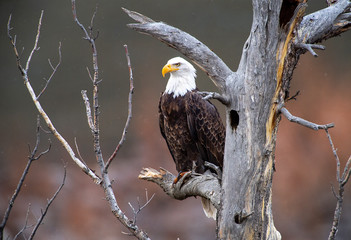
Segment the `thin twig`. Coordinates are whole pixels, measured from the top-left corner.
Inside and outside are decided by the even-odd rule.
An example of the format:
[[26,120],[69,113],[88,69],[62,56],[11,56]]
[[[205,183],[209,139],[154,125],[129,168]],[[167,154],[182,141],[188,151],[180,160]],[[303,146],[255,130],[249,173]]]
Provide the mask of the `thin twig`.
[[98,38],[99,34],[99,31],[97,31],[97,34],[94,38],[93,33],[93,28],[94,22],[98,7],[98,4],[96,4],[95,10],[92,16],[90,26],[88,27],[90,31],[90,39],[91,37],[94,41]]
[[297,96],[300,94],[300,90],[298,90],[294,95],[290,97],[286,100],[287,102],[291,100],[295,100],[296,101],[297,100]]
[[93,83],[94,81],[91,75],[90,71],[88,67],[86,67],[87,73],[88,71],[89,78],[90,78]]
[[[28,71],[22,67],[18,53],[16,44],[14,40],[10,34],[11,26],[10,28],[11,18],[11,14],[10,16],[7,28],[9,37],[15,53],[17,65],[21,72],[24,82],[31,97],[38,111],[45,121],[48,127],[54,136],[59,140],[66,150],[74,162],[89,176],[93,179],[96,184],[101,184],[101,179],[90,169],[77,158],[73,150],[66,140],[62,136],[56,129],[53,124],[49,117],[46,113],[42,107],[40,102],[37,99],[37,97],[32,87],[27,73]],[[40,33],[40,29],[43,12],[42,10],[41,16],[39,20],[38,29],[35,42],[33,49],[31,53],[33,53],[37,48]],[[31,54],[27,61],[27,66],[29,67],[30,62],[32,54]]]
[[48,148],[44,151],[43,151],[40,153],[35,157],[34,158],[33,160],[37,160],[42,156],[49,152],[51,148],[51,141],[52,140],[48,139],[49,144]]
[[16,34],[13,38],[12,35],[11,36],[10,31],[14,28],[10,27],[12,16],[12,14],[10,14],[7,25],[7,34],[10,40],[10,42],[13,47],[15,53],[17,66],[18,67],[20,71],[22,76],[26,75],[25,74],[25,71],[22,66],[20,60],[20,56],[17,49],[16,44]]
[[350,156],[345,166],[344,171],[342,175],[342,179],[343,179],[341,183],[343,187],[344,186],[345,186],[349,179],[351,174],[351,168],[349,167],[351,163],[351,156]]
[[35,42],[32,50],[31,51],[26,63],[25,71],[27,74],[31,60],[32,57],[35,51],[39,50],[38,45],[38,44],[40,33],[42,23],[42,19],[44,11],[43,9],[41,12],[41,13],[38,25],[36,39],[35,37]]
[[223,104],[227,106],[229,103],[230,102],[229,99],[224,96],[220,94],[215,92],[199,91],[198,93],[203,96],[203,98],[204,100],[215,99],[219,101]]
[[[13,239],[13,240],[18,239],[16,238],[20,236],[18,235],[20,235],[28,228],[30,228],[34,226],[35,225],[32,225],[28,226],[28,219],[31,205],[29,202],[29,205],[27,209],[25,220],[24,226],[22,228],[15,236]],[[24,239],[26,239],[25,236]]]
[[36,232],[41,224],[49,209],[49,208],[54,200],[55,200],[57,196],[63,187],[65,183],[66,177],[66,166],[64,166],[64,174],[63,179],[61,184],[51,199],[49,199],[47,204],[45,208],[37,222],[30,236],[29,235],[29,240],[33,239],[34,235],[35,237]]
[[38,100],[42,94],[43,94],[50,82],[57,70],[61,63],[61,58],[62,60],[61,53],[61,42],[59,42],[58,52],[59,54],[59,60],[55,67],[53,67],[53,65],[51,63],[50,59],[48,59],[49,64],[51,67],[53,71],[52,72],[48,80],[46,80],[46,83],[44,87],[40,93],[38,94],[37,99]]
[[36,143],[34,149],[30,152],[30,156],[28,156],[28,159],[27,164],[18,183],[13,195],[12,196],[9,202],[8,206],[6,210],[0,226],[0,234],[1,238],[3,236],[3,232],[9,217],[15,201],[17,197],[20,192],[26,177],[27,176],[32,163],[48,152],[49,152],[51,144],[50,145],[48,149],[36,156],[40,143],[40,118],[38,115],[37,119],[36,136]]
[[332,185],[332,189],[333,193],[337,200],[336,208],[335,208],[332,226],[329,235],[328,239],[330,240],[334,240],[336,236],[339,227],[340,217],[341,219],[343,201],[344,191],[344,187],[348,181],[350,177],[351,173],[351,169],[349,167],[351,163],[351,155],[349,158],[344,168],[344,170],[342,176],[340,176],[340,160],[338,156],[337,151],[334,146],[332,139],[329,133],[328,129],[325,129],[326,133],[336,161],[336,178],[338,185],[338,191],[337,193]]
[[130,79],[129,77],[130,82],[130,86],[128,98],[128,115],[122,135],[120,140],[113,153],[108,160],[104,171],[107,172],[108,168],[115,157],[120,148],[124,142],[126,138],[126,134],[132,117],[132,97],[134,90],[134,85],[132,68],[130,59],[127,45],[124,45],[126,55]]
[[332,149],[334,157],[335,157],[336,163],[336,178],[337,182],[340,182],[340,160],[338,156],[337,151],[335,148],[330,135],[328,129],[325,129],[329,143]]
[[298,43],[294,45],[298,48],[304,49],[310,52],[314,57],[318,57],[318,55],[313,49],[313,48],[316,49],[325,50],[325,46],[317,44],[310,44],[304,43],[300,42],[302,43]]
[[74,140],[77,153],[82,162],[87,165],[83,159],[80,153],[77,141],[77,139],[75,136]]
[[74,20],[83,31],[84,31],[85,35],[84,39],[89,40],[89,38],[90,38],[88,33],[85,28],[79,21],[77,17],[76,9],[75,0],[70,1],[72,2],[72,11]]
[[323,129],[327,129],[331,128],[335,126],[334,123],[331,123],[323,125],[316,124],[306,120],[299,117],[294,116],[285,108],[283,104],[279,106],[278,106],[277,110],[281,112],[290,122],[294,122],[301,125],[309,128],[315,130]]
[[139,197],[137,197],[138,208],[136,211],[135,209],[129,201],[128,203],[134,214],[133,222],[135,225],[137,221],[137,217],[140,212],[149,204],[155,195],[155,193],[154,193],[149,200],[148,196],[148,192],[146,188],[145,190],[145,194],[146,202],[141,206]]

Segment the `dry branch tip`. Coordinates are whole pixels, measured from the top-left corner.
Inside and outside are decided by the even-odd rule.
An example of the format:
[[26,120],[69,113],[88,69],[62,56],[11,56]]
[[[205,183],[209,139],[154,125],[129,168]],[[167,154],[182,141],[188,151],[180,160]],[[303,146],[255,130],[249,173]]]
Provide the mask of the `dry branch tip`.
[[126,14],[127,12],[128,16],[140,23],[144,24],[147,23],[151,23],[156,22],[150,18],[143,15],[137,12],[133,11],[127,9],[122,7],[122,9]]

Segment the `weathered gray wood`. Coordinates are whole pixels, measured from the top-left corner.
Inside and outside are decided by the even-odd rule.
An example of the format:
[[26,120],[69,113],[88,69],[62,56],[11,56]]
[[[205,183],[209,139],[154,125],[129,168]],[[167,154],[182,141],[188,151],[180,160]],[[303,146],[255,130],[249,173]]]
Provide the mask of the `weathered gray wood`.
[[279,107],[280,111],[290,122],[294,122],[301,125],[314,130],[326,129],[331,128],[335,126],[334,123],[331,123],[323,125],[316,124],[301,118],[293,115],[284,107]]
[[225,86],[225,82],[228,77],[233,74],[233,73],[225,63],[213,52],[205,45],[194,37],[184,32],[177,28],[168,25],[162,22],[150,22],[154,20],[146,21],[140,17],[141,14],[124,9],[123,10],[135,20],[139,21],[141,23],[128,24],[127,26],[141,33],[147,34],[152,36],[165,43],[172,48],[176,49],[189,58],[208,75],[219,89],[224,90]]
[[296,42],[313,43],[320,42],[322,41],[340,34],[345,31],[351,28],[351,15],[350,11],[351,3],[349,0],[339,0],[334,4],[326,8],[308,15],[303,18],[297,30],[297,35]]
[[[219,233],[219,239],[280,239],[280,235],[274,226],[271,208],[271,191],[273,172],[274,151],[272,151],[275,141],[269,141],[267,136],[266,125],[270,114],[271,106],[277,83],[276,77],[277,65],[276,59],[279,40],[279,15],[280,1],[253,1],[253,7],[254,17],[249,38],[245,44],[237,73],[238,79],[232,84],[227,85],[229,95],[232,99],[232,105],[227,110],[226,124],[227,126],[226,133],[225,158],[223,173],[222,187],[223,191],[222,206],[218,223]],[[234,114],[238,115],[239,123],[236,129],[230,127]]]
[[218,210],[220,207],[220,191],[221,187],[219,181],[217,177],[210,174],[187,176],[181,178],[179,184],[173,184],[175,177],[172,173],[162,168],[158,171],[154,169],[150,168],[144,168],[139,175],[139,179],[141,179],[153,182],[159,185],[164,191],[168,195],[173,198],[180,200],[190,197],[196,196],[200,196],[204,198],[209,199]]

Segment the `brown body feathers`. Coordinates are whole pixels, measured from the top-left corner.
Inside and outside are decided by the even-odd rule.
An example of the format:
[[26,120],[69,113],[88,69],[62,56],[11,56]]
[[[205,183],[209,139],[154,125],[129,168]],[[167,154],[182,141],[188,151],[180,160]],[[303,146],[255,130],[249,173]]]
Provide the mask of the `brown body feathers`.
[[225,138],[225,129],[215,106],[207,100],[203,100],[202,96],[195,90],[187,92],[184,96],[173,97],[173,94],[162,93],[159,104],[159,123],[161,132],[166,141],[171,154],[174,160],[178,172],[184,172],[193,170],[198,173],[202,173],[207,169],[204,165],[205,160],[218,166],[222,169],[223,163],[224,146]]

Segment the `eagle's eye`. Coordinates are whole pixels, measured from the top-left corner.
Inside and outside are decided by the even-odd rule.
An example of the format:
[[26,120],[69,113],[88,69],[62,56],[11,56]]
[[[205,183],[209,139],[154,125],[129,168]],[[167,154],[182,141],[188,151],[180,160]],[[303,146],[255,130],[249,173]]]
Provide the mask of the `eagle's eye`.
[[179,63],[174,64],[176,67],[178,67],[182,64]]

